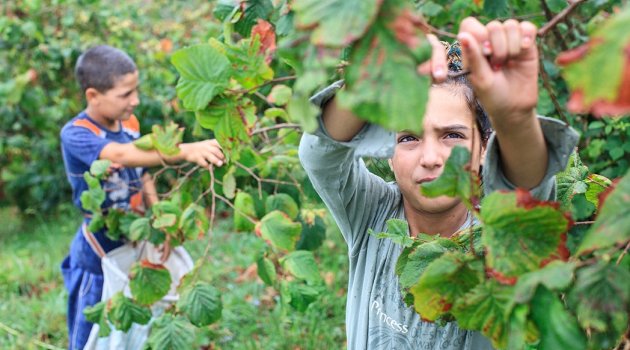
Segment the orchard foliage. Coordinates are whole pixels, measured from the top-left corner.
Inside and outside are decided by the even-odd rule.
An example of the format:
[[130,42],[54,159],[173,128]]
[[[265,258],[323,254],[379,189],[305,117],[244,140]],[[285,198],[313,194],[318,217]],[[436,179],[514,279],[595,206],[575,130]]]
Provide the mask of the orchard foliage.
[[[419,0],[415,4],[407,0],[227,0],[213,4],[208,34],[184,32],[200,40],[168,36],[164,28],[156,27],[157,35],[182,48],[172,53],[167,41],[149,41],[161,48],[141,47],[135,51],[114,38],[122,32],[141,42],[133,23],[102,26],[115,34],[110,43],[129,50],[133,57],[152,57],[155,61],[137,59],[141,71],[169,59],[173,66],[145,76],[167,97],[152,105],[161,111],[138,110],[141,120],[185,110],[184,116],[171,117],[180,124],[160,123],[135,145],[173,155],[185,135],[179,128],[183,126],[198,136],[214,135],[227,155],[227,165],[206,169],[188,165],[166,165],[152,175],[161,182],[160,200],[144,217],[99,209],[105,196],[99,182],[107,173],[108,164],[99,162],[84,176],[90,188],[82,197],[83,206],[94,214],[90,228],[94,231],[106,226],[111,237],[176,246],[211,232],[222,208],[231,207],[235,234],[256,234],[269,245],[257,254],[257,274],[265,284],[277,290],[282,308],[304,311],[325,288],[317,263],[317,249],[322,243],[328,218],[297,160],[299,130],[314,131],[318,109],[307,101],[310,95],[332,81],[345,78],[345,88],[338,93],[338,101],[364,119],[388,128],[419,130],[430,84],[429,78],[417,75],[416,67],[430,56],[424,34],[432,31],[448,40],[462,19],[472,14],[484,21],[515,16],[525,17],[542,28],[538,42],[542,58],[538,113],[562,119],[583,133],[582,143],[566,170],[557,177],[559,202],[539,202],[522,190],[482,197],[478,180],[464,168],[469,156],[464,149],[455,149],[441,178],[421,189],[427,196],[460,196],[472,211],[480,225],[448,238],[421,235],[411,240],[405,221],[390,221],[387,233],[371,233],[406,246],[396,266],[407,301],[427,320],[439,322],[457,320],[460,327],[482,331],[500,349],[608,349],[625,340],[630,306],[630,259],[626,254],[630,237],[627,209],[630,203],[629,144],[630,129],[627,118],[599,119],[594,116],[611,112],[627,113],[628,11],[619,1]],[[179,283],[179,300],[154,321],[148,345],[153,348],[189,348],[195,327],[205,327],[221,318],[221,297],[210,281],[201,280],[199,271],[210,266],[211,245],[192,271]],[[14,188],[25,188],[20,175],[30,160],[40,164],[40,155],[16,144],[27,115],[42,116],[31,109],[50,92],[44,88],[58,76],[70,76],[69,70],[78,53],[77,49],[61,59],[64,74],[35,79],[33,61],[21,61],[0,93],[14,126],[0,144],[10,157],[2,176],[7,194]],[[131,323],[147,323],[147,308],[166,294],[171,281],[164,267],[140,261],[132,270],[129,295],[120,295],[85,312],[89,318],[108,328],[127,329]],[[33,5],[0,21],[0,43],[14,48],[2,61],[16,56],[20,42],[42,52],[47,22],[40,20],[43,10]],[[56,97],[65,96],[78,110],[76,91],[61,90]],[[585,48],[557,58],[566,68],[561,69],[554,63],[560,52],[585,44]],[[80,25],[59,20],[58,26],[79,31]],[[57,123],[73,114],[59,111]]]

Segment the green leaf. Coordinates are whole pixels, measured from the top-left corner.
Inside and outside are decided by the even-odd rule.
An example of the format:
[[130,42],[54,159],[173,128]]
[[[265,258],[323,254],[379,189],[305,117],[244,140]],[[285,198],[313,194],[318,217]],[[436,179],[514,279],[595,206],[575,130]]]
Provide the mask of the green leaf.
[[304,312],[312,302],[316,301],[321,293],[320,288],[299,283],[283,281],[281,288],[281,294],[283,301],[291,306],[299,312]]
[[309,251],[300,250],[294,251],[280,259],[280,262],[284,268],[296,278],[304,280],[310,285],[321,282],[321,277],[313,253]]
[[548,289],[554,291],[561,291],[566,289],[573,281],[576,264],[572,262],[553,261],[541,269],[527,273],[520,277],[515,287],[515,301],[518,303],[528,303],[534,295],[538,286],[543,285]]
[[166,313],[156,319],[152,326],[152,330],[147,341],[152,350],[164,350],[187,349],[192,349],[195,335],[191,325],[183,316],[176,316]]
[[131,268],[130,273],[130,283],[129,283],[134,299],[139,303],[145,305],[149,305],[162,299],[169,291],[171,284],[171,277],[169,271],[162,265],[155,265],[145,260],[139,263],[135,263]]
[[192,324],[198,327],[203,327],[211,324],[217,321],[221,318],[222,310],[223,309],[220,292],[212,286],[206,283],[199,282],[192,287],[186,290],[182,293],[177,304],[178,309],[182,311],[188,318]]
[[267,81],[271,80],[274,76],[274,72],[266,63],[264,54],[260,54],[260,36],[255,36],[257,37],[239,41],[236,45],[225,45],[226,54],[230,62],[232,69],[231,79],[233,79],[244,89],[254,89]]
[[286,108],[290,121],[294,122],[299,124],[305,132],[313,132],[318,128],[318,123],[316,118],[320,112],[320,110],[310,102],[308,98],[301,96],[294,96],[289,102]]
[[567,105],[571,112],[585,112],[589,111],[596,115],[602,115],[613,114],[622,115],[630,112],[630,106],[623,92],[627,90],[630,82],[624,73],[630,63],[626,52],[630,39],[630,32],[627,25],[630,21],[630,7],[626,6],[623,10],[615,14],[603,23],[591,34],[589,42],[575,49],[560,54],[557,59],[558,63],[565,66],[562,73],[572,93],[571,97]]
[[368,234],[372,235],[379,239],[391,239],[395,243],[403,246],[404,247],[409,247],[413,244],[414,240],[409,236],[408,231],[408,224],[406,220],[394,219],[387,220],[388,232],[384,232],[376,233],[372,229],[368,228]]
[[315,213],[310,213],[307,211],[303,211],[301,220],[300,221],[302,225],[302,229],[299,240],[296,246],[296,250],[315,250],[321,246],[326,236],[326,225],[322,217]]
[[543,260],[550,258],[561,246],[561,235],[567,231],[569,222],[562,212],[555,208],[553,203],[539,201],[533,198],[529,192],[518,188],[515,192],[504,193],[494,192],[483,199],[481,207],[481,219],[484,225],[484,232],[482,236],[482,242],[487,248],[486,263],[489,268],[499,276],[508,277],[514,277],[530,271],[537,270]]
[[575,284],[568,294],[567,300],[569,305],[576,313],[578,321],[583,328],[591,330],[591,348],[602,349],[609,349],[615,346],[620,338],[627,328],[628,324],[628,315],[627,311],[630,304],[630,271],[626,268],[610,263],[600,262],[594,265],[585,267],[578,270]]
[[257,269],[258,275],[265,284],[269,286],[274,286],[276,279],[276,270],[274,265],[272,261],[262,255],[257,261]]
[[122,235],[120,228],[120,222],[121,218],[125,215],[124,211],[117,209],[110,209],[105,219],[105,226],[107,227],[106,236],[112,240],[119,240]]
[[176,88],[178,97],[183,101],[184,108],[195,111],[204,109],[213,99],[217,95],[227,88],[232,71],[230,67],[230,63],[226,56],[215,48],[208,44],[200,44],[179,50],[173,54],[171,61],[181,76]]
[[246,217],[251,217],[252,219],[256,219],[256,214],[253,197],[248,193],[239,191],[236,195],[234,202],[234,208],[235,206],[233,221],[234,219],[234,229],[237,231],[252,231],[256,225]]
[[123,216],[120,218],[119,223],[119,229],[122,235],[126,238],[130,238],[131,226],[135,220],[139,219],[141,217],[140,216],[132,212],[125,212]]
[[297,0],[292,3],[292,8],[295,13],[295,23],[296,27],[309,28],[315,27],[311,35],[311,41],[314,45],[341,47],[346,46],[363,36],[377,15],[382,1],[346,0]]
[[178,146],[182,141],[183,137],[183,129],[180,129],[178,125],[172,122],[165,127],[158,125],[153,125],[152,130],[152,137],[154,146],[162,155],[171,156],[179,154],[180,150]]
[[481,283],[464,295],[459,297],[453,307],[452,314],[456,317],[458,325],[463,329],[476,330],[480,331],[491,340],[494,347],[499,349],[505,347],[508,339],[506,326],[508,325],[509,316],[512,309],[514,288],[501,285],[494,281],[488,281],[485,283]]
[[292,94],[292,89],[285,85],[277,85],[272,88],[270,93],[267,98],[270,103],[281,106],[286,105],[290,101]]
[[196,119],[203,128],[213,130],[221,119],[226,116],[231,116],[238,117],[237,112],[238,101],[236,96],[217,95],[213,100],[204,110],[195,111],[195,115]]
[[96,212],[96,213],[92,215],[92,217],[88,226],[88,230],[91,232],[97,232],[102,229],[105,225],[105,220],[103,216],[100,212]]
[[133,221],[129,229],[130,233],[129,234],[129,238],[133,241],[138,241],[146,239],[151,235],[151,227],[150,218],[139,218]]
[[[431,83],[430,78],[417,74],[417,65],[430,57],[430,46],[419,29],[409,40],[419,40],[418,47],[410,48],[407,43],[400,42],[397,34],[391,31],[392,23],[400,22],[412,22],[420,20],[409,18],[414,11],[403,7],[395,8],[385,0],[383,14],[370,28],[366,35],[353,45],[350,57],[350,66],[346,68],[345,77],[346,88],[338,92],[336,99],[342,107],[351,109],[357,116],[367,121],[381,125],[389,130],[398,131],[406,129],[419,134],[422,130],[422,124]],[[410,28],[415,27],[410,23]]]
[[81,204],[83,209],[92,213],[95,214],[100,212],[102,203],[105,201],[106,193],[101,187],[99,180],[87,172],[84,173],[84,178],[88,185],[88,190],[82,192],[80,198]]
[[459,247],[449,239],[439,238],[432,241],[423,243],[406,249],[405,253],[401,254],[397,263],[396,268],[397,274],[399,275],[401,288],[406,289],[416,284],[426,268],[434,261],[440,257],[445,253],[454,251]]
[[224,174],[222,181],[223,185],[223,190],[225,197],[229,199],[233,199],[235,197],[236,183],[236,179],[234,175],[235,170],[233,166],[231,166],[228,171]]
[[209,220],[205,212],[204,208],[199,205],[192,203],[185,209],[180,218],[179,227],[187,240],[194,240],[206,234],[210,227]]
[[589,174],[586,182],[588,185],[588,189],[585,194],[587,200],[597,207],[599,207],[599,195],[607,188],[611,185],[611,181],[607,178],[603,176],[596,174]]
[[484,5],[483,10],[484,14],[491,18],[501,17],[509,14],[509,8],[507,0],[484,0]]
[[110,322],[114,325],[116,329],[126,332],[130,329],[133,323],[144,325],[150,321],[152,315],[150,309],[146,307],[134,304],[132,300],[124,296],[122,292],[117,292],[108,302],[108,310],[107,315]]
[[87,321],[94,323],[99,325],[99,330],[98,337],[106,337],[110,335],[111,331],[110,325],[107,321],[107,317],[106,302],[102,301],[90,307],[90,305],[84,309],[83,312]]
[[279,193],[274,195],[267,197],[265,205],[267,212],[271,212],[277,210],[282,212],[288,215],[292,219],[296,219],[299,213],[299,209],[297,204],[292,197],[285,193]]
[[577,194],[586,192],[588,186],[587,186],[585,181],[588,174],[588,168],[583,165],[579,157],[576,153],[573,153],[570,158],[566,169],[562,172],[558,173],[556,177],[557,191],[557,199],[561,204],[561,208],[568,211],[571,207],[571,199]]
[[481,195],[480,187],[476,181],[473,185],[472,178],[472,174],[465,168],[470,160],[470,153],[465,147],[459,146],[455,146],[452,150],[450,155],[444,167],[442,174],[435,180],[421,185],[421,190],[422,194],[428,197],[433,198],[441,196],[457,197],[463,199],[466,203],[470,203],[473,199],[477,200]]
[[417,284],[411,287],[410,291],[414,298],[414,306],[416,311],[426,320],[433,321],[449,311],[455,302],[477,285],[483,281],[483,265],[481,261],[472,256],[456,252],[449,252],[442,255],[427,266]]
[[607,197],[601,208],[594,224],[587,233],[578,249],[577,254],[581,254],[595,250],[607,248],[619,244],[623,244],[630,240],[630,172],[628,172],[617,184],[613,191]]
[[156,217],[153,223],[153,227],[157,229],[166,228],[174,226],[177,222],[177,216],[174,214],[168,213],[164,213]]
[[260,222],[256,226],[256,231],[263,239],[268,240],[273,247],[284,250],[294,250],[296,244],[299,238],[301,231],[301,224],[293,221],[285,214],[279,211],[272,211],[263,217]]
[[136,147],[142,150],[149,151],[155,149],[153,142],[153,135],[151,134],[147,134],[132,142]]
[[246,127],[241,118],[240,115],[226,115],[220,119],[214,130],[215,136],[220,145],[222,146],[224,154],[231,159],[236,160],[237,156],[240,152],[241,149],[250,144],[250,139]]
[[586,349],[586,339],[575,318],[567,311],[559,298],[544,287],[540,286],[531,302],[531,316],[533,320],[540,332],[540,342],[538,346],[538,350],[547,350],[566,349],[579,350]]
[[101,179],[106,175],[110,165],[111,165],[111,161],[107,160],[96,160],[91,164],[90,169],[90,173],[95,177],[99,179]]

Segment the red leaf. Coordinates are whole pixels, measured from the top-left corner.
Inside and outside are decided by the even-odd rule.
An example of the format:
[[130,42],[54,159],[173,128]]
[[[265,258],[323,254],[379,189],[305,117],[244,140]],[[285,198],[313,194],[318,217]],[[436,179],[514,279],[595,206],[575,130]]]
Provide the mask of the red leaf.
[[496,280],[501,284],[506,285],[515,285],[517,281],[517,277],[509,277],[491,268],[487,267],[485,271],[486,271],[486,276],[490,278],[492,278]]
[[258,23],[252,28],[251,33],[252,38],[258,35],[261,45],[259,53],[264,54],[266,63],[268,64],[272,61],[272,56],[276,49],[276,37],[273,26],[268,22],[262,19],[258,19]]
[[422,18],[408,9],[405,9],[397,16],[391,25],[391,28],[395,35],[397,40],[413,50],[419,47],[423,41],[421,34],[422,30],[426,28],[426,24]]
[[154,264],[147,260],[143,260],[140,262],[140,266],[143,268],[148,268],[158,270],[162,270],[166,269],[163,265],[159,264]]

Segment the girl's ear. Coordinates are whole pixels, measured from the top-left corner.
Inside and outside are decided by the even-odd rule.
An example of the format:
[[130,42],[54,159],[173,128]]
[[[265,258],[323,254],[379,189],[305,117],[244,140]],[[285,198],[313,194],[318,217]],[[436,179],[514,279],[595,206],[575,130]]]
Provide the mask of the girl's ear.
[[393,162],[391,158],[388,159],[388,163],[390,170],[393,172],[394,171],[393,166]]

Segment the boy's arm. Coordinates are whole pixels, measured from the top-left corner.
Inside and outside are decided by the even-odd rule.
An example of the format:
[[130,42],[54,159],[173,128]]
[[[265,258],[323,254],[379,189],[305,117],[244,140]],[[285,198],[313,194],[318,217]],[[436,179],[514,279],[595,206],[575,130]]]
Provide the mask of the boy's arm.
[[177,156],[164,156],[154,150],[149,151],[145,151],[138,148],[132,143],[121,143],[111,142],[104,146],[99,155],[99,159],[105,159],[122,165],[126,167],[148,167],[160,165],[164,162],[169,163],[175,163],[185,161],[195,163],[202,167],[206,168],[211,164],[218,166],[222,166],[224,161],[224,156],[220,147],[217,141],[213,139],[197,142],[179,144],[180,152]]

